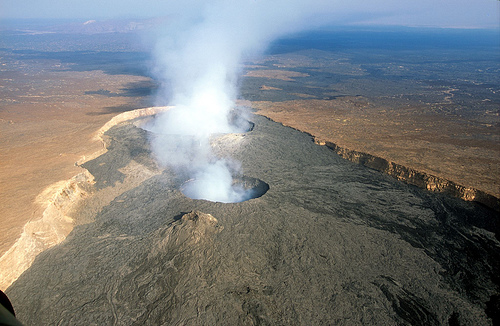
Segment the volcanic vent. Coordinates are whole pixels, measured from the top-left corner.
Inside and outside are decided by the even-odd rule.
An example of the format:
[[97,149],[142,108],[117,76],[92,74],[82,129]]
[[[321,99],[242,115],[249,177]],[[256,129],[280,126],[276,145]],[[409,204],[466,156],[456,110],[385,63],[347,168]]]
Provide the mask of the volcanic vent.
[[[173,168],[181,178],[185,180],[180,189],[183,194],[190,198],[226,203],[236,203],[260,197],[266,193],[269,188],[268,184],[261,180],[243,175],[240,170],[239,163],[227,158],[221,158],[214,154],[212,148],[212,141],[216,138],[218,143],[223,142],[232,142],[231,137],[223,137],[232,134],[236,135],[251,132],[254,127],[254,123],[247,120],[236,111],[232,111],[228,116],[225,128],[211,128],[204,130],[194,130],[173,128],[168,128],[158,123],[157,117],[140,121],[136,125],[149,133],[152,146],[159,164]],[[217,153],[226,157],[231,153]]]
[[218,202],[229,203],[236,203],[260,197],[266,193],[269,189],[269,185],[260,179],[244,176],[232,177],[230,188],[222,187],[222,189],[214,188],[213,183],[207,184],[207,179],[192,179],[185,182],[181,188],[182,193],[188,197],[194,199],[201,199]]

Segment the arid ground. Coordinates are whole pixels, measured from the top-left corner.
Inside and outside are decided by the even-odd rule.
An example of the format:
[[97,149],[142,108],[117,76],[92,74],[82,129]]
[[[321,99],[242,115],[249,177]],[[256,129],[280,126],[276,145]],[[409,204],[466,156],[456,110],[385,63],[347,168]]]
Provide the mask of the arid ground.
[[[0,174],[2,186],[0,190],[0,202],[2,214],[0,252],[5,252],[18,237],[25,223],[40,217],[44,207],[43,203],[51,198],[37,198],[44,189],[59,181],[68,179],[82,171],[74,164],[102,148],[102,143],[94,137],[97,130],[118,112],[140,106],[139,98],[118,94],[150,80],[143,77],[122,75],[108,75],[101,71],[79,72],[63,70],[59,61],[46,62],[20,61],[16,67],[3,56],[2,86],[0,90],[1,104],[0,119],[2,138],[0,145]],[[117,94],[114,98],[96,94],[101,88]]]
[[[491,53],[483,49],[474,49],[475,56],[460,49],[429,50],[397,49],[392,51],[370,48],[371,58],[360,50],[335,49],[335,45],[300,45],[300,38],[276,44],[275,51],[257,62],[247,64],[241,93],[260,114],[346,148],[371,154],[496,196],[500,196],[499,104],[498,65]],[[2,54],[2,74],[0,118],[2,136],[0,168],[2,217],[0,252],[4,252],[14,243],[26,221],[39,218],[43,208],[35,203],[38,195],[47,187],[59,181],[67,179],[81,171],[74,163],[99,149],[102,144],[92,139],[94,133],[116,113],[151,104],[151,100],[143,95],[149,95],[154,84],[149,77],[141,76],[137,56],[134,52],[118,52],[131,47],[123,37],[116,39],[106,36],[52,37],[47,42],[44,35],[9,36],[5,38]],[[115,52],[100,52],[106,46]],[[438,56],[444,51],[448,57]]]
[[[257,112],[283,124],[310,133],[320,141],[331,142],[343,148],[370,154],[428,174],[444,178],[464,186],[478,189],[496,197],[500,197],[500,96],[499,79],[494,76],[500,71],[493,54],[483,54],[478,50],[476,59],[459,50],[443,52],[439,50],[415,51],[401,50],[390,53],[381,49],[371,49],[372,59],[359,59],[360,53],[333,52],[315,49],[306,49],[296,52],[270,55],[250,66],[245,79],[244,85],[254,90],[259,89],[248,96]],[[461,66],[456,62],[472,60]]]
[[[171,233],[171,223],[188,223],[193,217],[179,218],[190,209],[211,213],[218,222],[202,214],[200,231],[196,223],[187,227],[185,231],[210,235],[195,248],[194,258],[204,252],[219,258],[203,261],[203,268],[234,273],[246,266],[241,275],[232,275],[228,289],[217,279],[217,292],[237,309],[227,319],[248,324],[293,320],[303,324],[300,313],[319,313],[307,320],[338,322],[352,319],[368,322],[470,323],[476,319],[487,324],[493,306],[498,305],[498,257],[481,250],[498,250],[498,214],[488,209],[409,187],[371,170],[346,163],[325,147],[316,148],[312,138],[257,117],[261,128],[250,137],[235,137],[250,146],[247,151],[221,147],[242,159],[261,152],[260,167],[244,162],[245,171],[271,185],[268,197],[228,206],[183,198],[169,172],[158,171],[149,157],[133,155],[121,162],[111,156],[94,157],[104,146],[96,136],[99,129],[118,113],[152,105],[156,83],[148,76],[147,55],[117,36],[118,41],[109,35],[6,35],[1,46],[0,123],[0,202],[1,222],[0,254],[4,253],[16,242],[27,222],[39,220],[50,203],[59,205],[60,183],[88,169],[96,177],[94,190],[103,200],[91,196],[67,215],[75,225],[98,221],[74,230],[69,241],[49,251],[11,292],[27,321],[41,312],[31,307],[22,286],[33,291],[49,269],[59,268],[62,279],[70,280],[73,272],[61,268],[79,257],[87,262],[85,269],[102,263],[102,269],[76,272],[91,292],[62,294],[67,298],[47,297],[42,305],[53,306],[53,299],[60,303],[66,314],[48,310],[43,317],[48,322],[88,312],[67,302],[77,297],[78,304],[109,302],[109,311],[101,313],[103,323],[122,317],[144,320],[150,312],[165,308],[154,304],[161,294],[151,293],[151,303],[130,314],[126,312],[133,299],[123,301],[124,283],[101,293],[90,284],[99,280],[98,274],[115,267],[143,287],[158,281],[137,278],[154,276],[156,271],[142,271],[147,244],[158,247],[148,258],[152,261],[174,258],[166,250],[173,244],[161,243],[162,232]],[[259,114],[345,148],[366,153],[494,195],[500,196],[499,66],[496,52],[480,44],[468,52],[459,47],[439,48],[351,48],[320,43],[306,43],[300,36],[276,43],[265,57],[245,64],[240,97]],[[147,153],[144,134],[128,123],[106,136],[120,144],[127,130],[138,141],[135,146]],[[139,234],[112,218],[124,213],[131,225],[148,213],[155,218]],[[315,289],[314,299],[346,303],[335,307],[307,305],[309,290],[291,281],[296,277]],[[360,265],[368,258],[359,253],[365,249],[393,269],[380,274],[381,265],[372,269]],[[204,308],[206,322],[222,319],[208,291]],[[338,278],[327,292],[322,292],[332,269],[353,277]],[[121,240],[139,251],[131,257],[110,243]],[[191,269],[187,275],[197,276],[193,258],[181,257],[178,263]],[[189,278],[176,278],[185,299],[190,296]],[[324,237],[333,236],[321,251],[317,236],[309,238],[307,230]],[[186,321],[185,316],[161,315],[160,321]],[[90,237],[97,239],[96,248],[87,248],[76,255]],[[348,316],[353,307],[362,309],[365,302],[371,311]],[[109,249],[122,257],[114,261],[100,254]],[[166,202],[150,188],[173,196]],[[233,256],[235,264],[217,255],[224,252]],[[195,284],[216,284],[203,276]],[[237,249],[254,241],[257,249]],[[231,236],[238,238],[234,247],[226,247]],[[302,300],[296,307],[289,300],[291,295]],[[171,293],[177,286],[166,284],[165,293]],[[441,305],[434,301],[440,299],[457,301]],[[176,296],[165,301],[177,308]],[[408,270],[398,263],[404,260],[414,269]],[[142,266],[136,270],[127,269],[132,262]],[[138,205],[149,196],[155,197],[146,205]],[[246,230],[264,235],[254,239]],[[467,244],[457,240],[466,233]],[[123,155],[119,145],[113,155]],[[449,233],[438,231],[455,225]],[[305,272],[312,266],[317,266],[310,275]],[[469,249],[466,260],[459,254]],[[449,235],[451,245],[441,242]],[[75,284],[63,282],[69,290]],[[194,306],[185,307],[190,315]],[[215,263],[230,264],[218,268]],[[354,241],[364,235],[364,242]],[[264,274],[255,274],[264,267]]]

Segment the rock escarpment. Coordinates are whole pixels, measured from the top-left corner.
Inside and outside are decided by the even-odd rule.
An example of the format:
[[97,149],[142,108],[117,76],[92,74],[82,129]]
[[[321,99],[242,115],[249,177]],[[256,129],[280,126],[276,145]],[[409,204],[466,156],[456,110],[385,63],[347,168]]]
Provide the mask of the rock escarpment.
[[412,185],[435,192],[443,192],[467,201],[475,201],[485,205],[495,210],[500,212],[500,199],[494,196],[472,187],[466,187],[441,177],[430,175],[424,172],[418,171],[412,168],[404,166],[370,154],[352,150],[341,147],[331,142],[315,139],[315,143],[326,146],[342,157],[348,160],[379,171]]
[[[97,192],[94,186],[94,176],[85,168],[81,173],[68,180],[63,180],[48,187],[37,197],[36,202],[43,210],[41,216],[29,222],[24,226],[22,234],[13,246],[0,257],[0,289],[6,289],[31,265],[38,254],[49,248],[62,242],[71,231],[75,225],[91,221],[92,217],[86,218],[80,217],[75,220],[73,215],[78,215],[77,211],[82,200]],[[98,191],[94,202],[108,202],[119,193],[136,186],[159,171],[153,163],[146,167],[141,165],[134,160],[130,160],[128,165],[115,171],[123,176],[119,184],[112,192],[106,191]],[[103,149],[90,156],[84,157],[76,165],[90,161],[106,153],[108,145],[114,146],[102,135],[114,126],[125,121],[156,114],[169,109],[169,107],[151,107],[125,112],[114,117],[96,132],[95,138],[103,143]],[[87,211],[84,215],[89,215],[91,210],[87,207]],[[104,161],[99,164],[106,164]]]
[[51,186],[38,196],[37,200],[44,209],[41,218],[27,223],[24,227],[23,231],[20,237],[12,247],[4,254],[0,258],[0,289],[6,289],[14,281],[31,265],[38,254],[64,240],[71,231],[75,222],[70,216],[80,201],[89,196],[92,191],[92,186],[93,178],[91,174],[85,171],[66,181],[62,181]]

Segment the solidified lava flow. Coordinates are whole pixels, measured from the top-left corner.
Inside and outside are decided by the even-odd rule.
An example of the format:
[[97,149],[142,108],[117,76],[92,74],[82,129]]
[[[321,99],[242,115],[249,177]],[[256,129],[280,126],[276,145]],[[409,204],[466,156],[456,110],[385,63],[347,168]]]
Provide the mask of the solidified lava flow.
[[[253,131],[244,135],[223,135],[214,143],[213,156],[231,157],[240,162],[245,175],[231,174],[230,183],[265,196],[232,204],[187,198],[186,189],[201,179],[195,177],[179,178],[174,169],[155,170],[157,166],[148,141],[149,134],[131,124],[122,124],[108,130],[108,152],[81,165],[95,177],[95,193],[84,202],[84,208],[73,217],[83,221],[63,243],[42,253],[6,292],[16,310],[16,316],[26,325],[72,324],[175,325],[179,324],[224,325],[264,324],[269,325],[369,324],[378,325],[495,325],[498,311],[500,244],[498,237],[497,213],[485,207],[440,194],[431,193],[400,182],[388,176],[345,160],[324,146],[315,145],[310,136],[258,116],[251,116],[256,125]],[[126,189],[122,188],[141,173],[148,176]]]

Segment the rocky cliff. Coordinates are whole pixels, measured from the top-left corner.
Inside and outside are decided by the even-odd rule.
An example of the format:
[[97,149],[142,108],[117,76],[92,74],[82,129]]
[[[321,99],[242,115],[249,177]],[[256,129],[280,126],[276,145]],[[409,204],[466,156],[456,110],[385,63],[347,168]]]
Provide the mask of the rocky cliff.
[[[58,244],[64,240],[76,224],[88,222],[88,220],[75,221],[74,216],[82,200],[92,195],[96,190],[94,186],[94,176],[87,170],[83,168],[83,172],[68,180],[63,180],[48,187],[37,197],[36,202],[42,209],[42,213],[26,224],[21,235],[14,245],[4,254],[0,258],[0,289],[6,289],[31,265],[38,254]],[[125,121],[156,114],[170,108],[166,107],[150,107],[122,113],[114,117],[96,132],[95,139],[102,141],[103,149],[91,155],[81,158],[76,164],[81,165],[102,155],[107,151],[106,140],[103,134],[114,126]],[[134,161],[121,171],[128,178],[119,186],[124,190],[136,185],[156,173],[154,168],[148,169],[141,166]],[[110,198],[110,193],[98,192],[98,202],[108,202],[117,195],[116,188]]]
[[446,193],[467,201],[474,201],[485,205],[497,211],[500,211],[500,199],[494,196],[472,187],[466,187],[449,180],[410,168],[367,153],[356,151],[341,147],[331,142],[322,140],[315,138],[315,143],[326,146],[342,157],[350,161],[376,170],[384,173],[404,182],[430,191]]
[[20,237],[16,242],[0,259],[0,288],[5,289],[9,287],[26,269],[30,267],[37,255],[47,249],[63,241],[73,228],[74,221],[71,215],[72,211],[82,199],[88,197],[91,191],[93,179],[91,174],[85,171],[66,181],[62,181],[47,188],[43,193],[38,196],[37,200],[40,205],[45,208],[40,219],[31,221],[26,224]]

